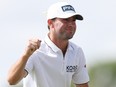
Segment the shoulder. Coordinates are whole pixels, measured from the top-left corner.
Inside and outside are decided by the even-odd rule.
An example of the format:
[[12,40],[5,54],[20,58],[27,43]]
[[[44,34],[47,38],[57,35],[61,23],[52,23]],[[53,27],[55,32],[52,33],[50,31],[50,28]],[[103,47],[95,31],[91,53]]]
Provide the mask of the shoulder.
[[84,53],[82,48],[74,43],[70,42],[69,44],[72,51],[72,54],[76,56],[74,57],[82,58],[83,57],[84,59]]
[[78,51],[83,49],[78,45],[72,42],[69,42],[69,45],[73,50]]

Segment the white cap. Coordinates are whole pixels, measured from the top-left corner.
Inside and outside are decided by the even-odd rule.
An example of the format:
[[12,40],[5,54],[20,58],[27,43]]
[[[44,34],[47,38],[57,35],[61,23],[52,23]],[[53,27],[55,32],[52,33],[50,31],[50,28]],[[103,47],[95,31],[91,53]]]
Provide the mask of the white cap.
[[83,18],[80,14],[76,13],[76,12],[72,5],[71,5],[66,2],[59,2],[57,3],[56,3],[50,6],[47,12],[47,20],[50,19],[57,18],[55,17],[60,18],[68,18],[72,16],[75,16],[77,20],[83,20]]

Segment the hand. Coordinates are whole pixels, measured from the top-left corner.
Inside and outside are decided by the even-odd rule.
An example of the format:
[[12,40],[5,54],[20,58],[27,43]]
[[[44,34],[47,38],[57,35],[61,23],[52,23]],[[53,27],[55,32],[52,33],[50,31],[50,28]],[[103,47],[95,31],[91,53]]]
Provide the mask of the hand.
[[41,40],[34,38],[33,40],[33,38],[29,40],[24,54],[28,56],[32,55],[34,51],[35,52],[38,48],[39,49],[41,42]]

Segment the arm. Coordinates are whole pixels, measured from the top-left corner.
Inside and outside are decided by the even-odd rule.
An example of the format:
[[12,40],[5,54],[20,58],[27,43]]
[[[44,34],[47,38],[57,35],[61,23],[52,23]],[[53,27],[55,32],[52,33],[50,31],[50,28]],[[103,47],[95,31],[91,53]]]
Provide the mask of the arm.
[[85,83],[83,84],[79,84],[77,85],[76,83],[76,87],[89,87],[88,84],[89,83]]
[[22,58],[18,58],[20,59],[13,65],[11,67],[8,73],[7,79],[9,84],[11,85],[15,85],[16,84],[21,80],[22,80],[22,78],[26,76],[28,73],[24,70],[26,69],[24,69],[27,62],[29,58],[33,53],[35,50],[39,48],[41,41],[40,41],[36,39],[31,39],[33,40],[29,40],[28,44],[25,51],[21,57]]

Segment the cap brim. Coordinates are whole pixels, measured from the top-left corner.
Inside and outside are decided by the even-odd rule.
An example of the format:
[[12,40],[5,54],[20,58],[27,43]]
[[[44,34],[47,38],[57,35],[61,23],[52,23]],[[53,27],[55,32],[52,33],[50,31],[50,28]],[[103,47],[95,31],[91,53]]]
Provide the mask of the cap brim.
[[76,15],[75,15],[77,20],[83,20],[83,16],[82,16],[78,14]]

